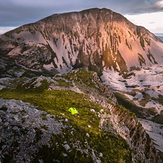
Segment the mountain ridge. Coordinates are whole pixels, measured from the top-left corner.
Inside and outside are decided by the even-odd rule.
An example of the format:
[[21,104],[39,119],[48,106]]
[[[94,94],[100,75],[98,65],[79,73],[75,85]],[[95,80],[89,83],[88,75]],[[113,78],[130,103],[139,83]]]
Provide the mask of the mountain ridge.
[[20,65],[32,70],[35,70],[42,73],[45,71],[53,75],[59,73],[80,67],[87,67],[91,70],[101,72],[105,66],[113,69],[122,73],[129,71],[131,67],[137,67],[148,66],[162,62],[162,43],[160,39],[155,36],[143,27],[137,26],[127,20],[126,18],[119,14],[107,9],[99,9],[95,8],[95,9],[84,10],[80,12],[76,12],[63,14],[55,14],[31,24],[27,24],[5,34],[0,37],[1,42],[0,53],[2,58],[6,56],[16,61]]

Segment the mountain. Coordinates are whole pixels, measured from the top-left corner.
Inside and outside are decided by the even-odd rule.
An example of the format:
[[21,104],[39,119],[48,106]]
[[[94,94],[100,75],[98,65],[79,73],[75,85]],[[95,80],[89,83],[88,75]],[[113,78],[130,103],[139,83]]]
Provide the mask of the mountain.
[[138,68],[144,66],[151,66],[155,64],[162,64],[163,60],[162,45],[162,41],[144,28],[133,24],[121,15],[110,10],[106,9],[95,9],[97,8],[77,12],[62,14],[55,14],[32,24],[28,24],[6,33],[0,37],[0,46],[1,66],[0,68],[2,77],[7,76],[25,76],[32,75],[29,71],[35,74],[49,74],[53,75],[60,73],[66,72],[75,68],[84,67],[88,67],[89,69],[101,73],[104,67],[112,68],[122,73],[128,72],[131,68]]
[[[0,136],[0,161],[5,162],[71,162],[141,162],[162,163],[163,141],[163,130],[162,132],[163,117],[163,43],[159,38],[143,27],[134,25],[123,16],[108,9],[99,9],[95,8],[82,11],[62,14],[55,14],[31,24],[24,25],[0,36],[0,125]],[[68,107],[76,107],[80,114],[74,116],[68,113]]]

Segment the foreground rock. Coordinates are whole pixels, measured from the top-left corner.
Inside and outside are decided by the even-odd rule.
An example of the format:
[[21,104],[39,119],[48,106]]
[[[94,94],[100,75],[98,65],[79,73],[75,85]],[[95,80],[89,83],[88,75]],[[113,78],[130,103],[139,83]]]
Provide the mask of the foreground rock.
[[65,128],[66,126],[62,124],[62,123],[55,120],[57,116],[47,114],[46,112],[41,111],[37,110],[34,106],[29,104],[30,103],[25,103],[19,100],[8,100],[0,99],[0,146],[1,144],[0,153],[0,163],[3,159],[4,162],[9,162],[6,160],[12,160],[12,162],[31,162],[34,158],[39,149],[40,148],[44,145],[48,145],[50,146],[49,140],[50,140],[52,134],[58,134],[62,132],[61,128]]

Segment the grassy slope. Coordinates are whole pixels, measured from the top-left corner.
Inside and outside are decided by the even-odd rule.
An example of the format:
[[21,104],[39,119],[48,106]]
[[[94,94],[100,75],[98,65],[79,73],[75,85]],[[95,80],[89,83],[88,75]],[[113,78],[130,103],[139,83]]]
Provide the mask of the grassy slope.
[[[80,94],[72,91],[66,90],[56,90],[48,91],[47,88],[46,82],[39,88],[27,90],[20,88],[10,90],[8,89],[4,89],[0,91],[0,98],[9,99],[16,99],[31,103],[38,107],[38,109],[45,111],[50,114],[58,115],[63,118],[67,118],[69,125],[69,129],[63,130],[63,134],[57,135],[53,135],[51,141],[51,147],[43,146],[45,147],[41,148],[34,162],[38,162],[38,159],[42,158],[46,162],[52,162],[52,160],[59,160],[62,162],[93,162],[91,155],[92,155],[92,151],[89,151],[88,154],[83,154],[77,149],[72,146],[79,139],[80,145],[83,149],[88,149],[88,144],[89,146],[96,151],[96,156],[100,158],[102,162],[111,162],[116,163],[131,162],[131,151],[125,140],[118,136],[110,132],[104,133],[99,130],[99,125],[100,119],[97,114],[90,111],[90,109],[94,109],[97,113],[103,108],[98,104],[94,102],[91,102],[89,96],[85,94]],[[69,107],[74,107],[78,109],[79,115],[73,116],[67,111]],[[67,142],[71,148],[71,152],[68,152],[63,146],[63,141],[67,141]],[[73,126],[74,131],[73,135],[69,134]],[[85,140],[89,141],[87,146],[84,144]],[[63,157],[63,153],[67,153],[68,157]],[[101,151],[103,158],[98,155]],[[90,137],[86,137],[86,133],[89,133]],[[86,75],[90,75],[85,73],[84,78],[86,80]],[[92,126],[89,129],[88,125]],[[55,144],[58,142],[58,145]]]

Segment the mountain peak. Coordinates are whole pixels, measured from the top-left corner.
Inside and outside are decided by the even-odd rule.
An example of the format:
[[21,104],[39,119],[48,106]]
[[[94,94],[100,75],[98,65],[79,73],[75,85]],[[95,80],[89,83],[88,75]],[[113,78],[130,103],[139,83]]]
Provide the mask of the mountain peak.
[[[17,67],[22,67],[24,72],[31,71],[35,74],[37,73],[48,74],[46,73],[53,75],[57,73],[62,73],[78,67],[86,67],[99,73],[105,68],[113,69],[121,73],[125,73],[129,71],[131,67],[135,67],[135,68],[144,66],[148,67],[154,64],[158,64],[162,63],[162,50],[161,41],[154,35],[144,28],[133,24],[121,15],[105,8],[100,9],[96,8],[92,8],[78,12],[74,12],[59,14],[55,14],[31,24],[27,24],[5,34],[0,37],[1,44],[0,45],[0,54],[5,64],[10,60],[10,64],[14,65]],[[5,66],[3,63],[3,69],[6,70]]]

